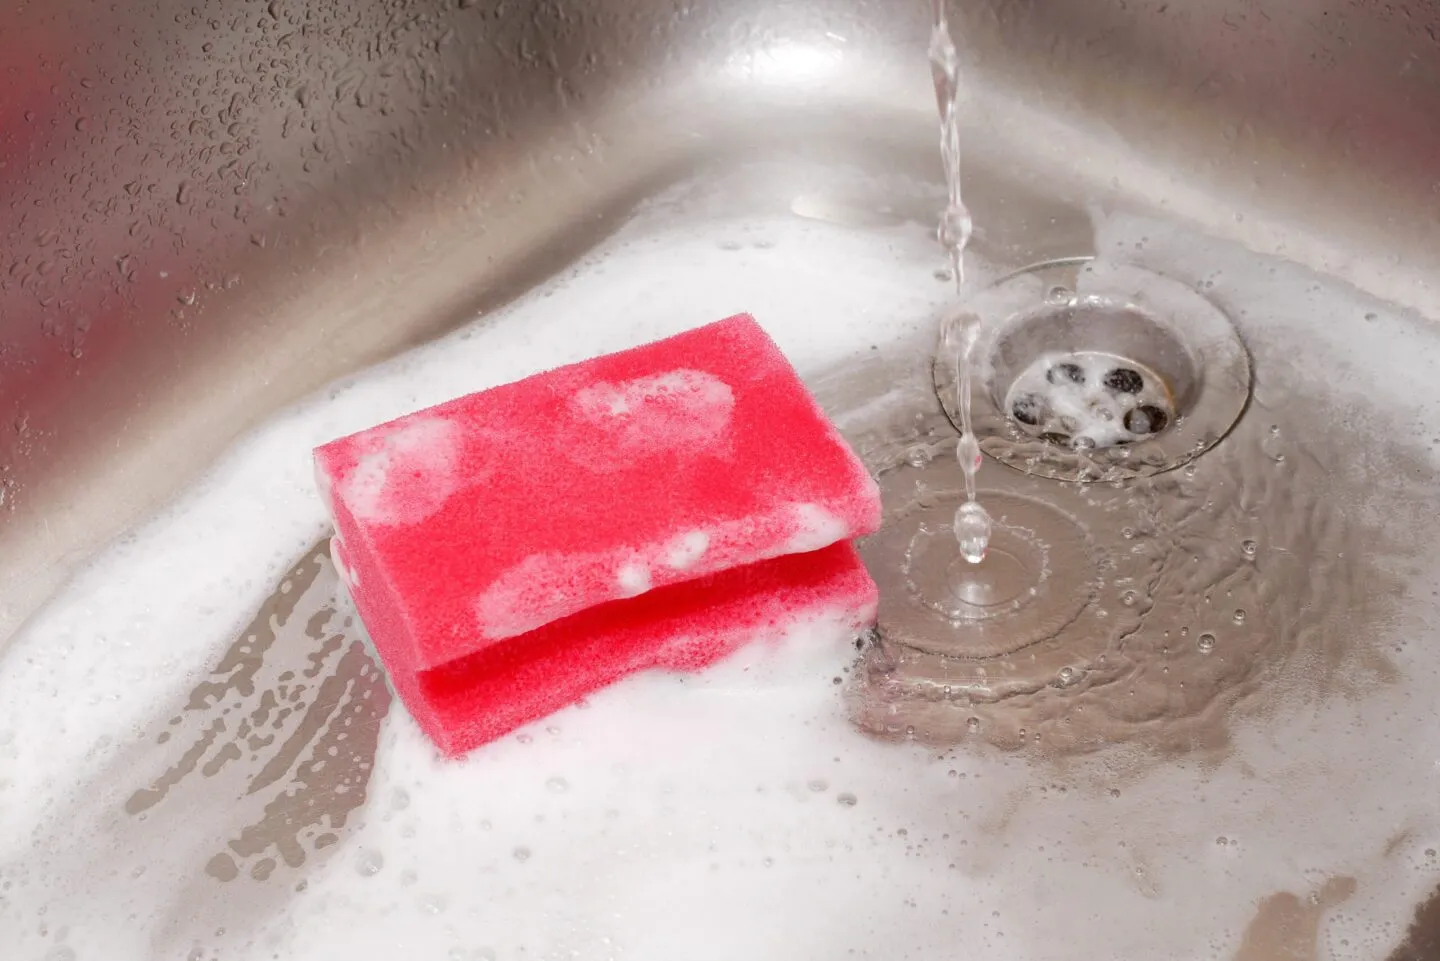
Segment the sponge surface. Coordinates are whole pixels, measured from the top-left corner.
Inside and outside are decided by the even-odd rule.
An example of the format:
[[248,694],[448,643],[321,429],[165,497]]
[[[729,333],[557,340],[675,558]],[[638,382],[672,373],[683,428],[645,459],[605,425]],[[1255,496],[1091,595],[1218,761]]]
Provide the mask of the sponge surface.
[[879,493],[872,478],[819,408],[782,354],[749,315],[740,315],[658,342],[562,368],[465,397],[327,444],[316,451],[317,476],[344,545],[343,572],[354,594],[366,597],[365,621],[387,661],[417,672],[434,668],[594,607],[781,555],[809,552],[876,529],[880,519]]

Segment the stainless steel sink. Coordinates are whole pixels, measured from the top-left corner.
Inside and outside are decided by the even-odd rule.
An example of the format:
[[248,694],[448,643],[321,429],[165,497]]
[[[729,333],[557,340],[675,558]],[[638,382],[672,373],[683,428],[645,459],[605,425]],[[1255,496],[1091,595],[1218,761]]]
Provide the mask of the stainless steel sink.
[[[0,36],[0,693],[53,685],[55,709],[0,712],[0,812],[23,793],[32,804],[0,819],[0,932],[17,931],[25,957],[88,957],[82,945],[124,929],[109,957],[340,956],[294,929],[322,897],[344,910],[325,872],[400,874],[393,898],[468,932],[460,894],[430,887],[424,868],[377,865],[370,831],[442,814],[416,785],[444,777],[395,747],[380,677],[301,509],[251,500],[251,526],[278,530],[245,580],[197,587],[209,534],[194,528],[168,569],[148,562],[127,594],[125,551],[183,513],[174,499],[230,469],[288,406],[358,389],[349,376],[441,335],[486,337],[488,315],[610,268],[645,283],[644,242],[679,230],[719,237],[746,218],[822,224],[899,263],[924,265],[940,179],[926,3],[397,0],[350,5],[251,0],[93,4],[12,4]],[[1430,817],[1440,720],[1421,695],[1437,636],[1433,361],[1440,357],[1440,7],[1330,0],[976,0],[949,12],[964,62],[967,195],[988,277],[1059,257],[1125,255],[1206,295],[1233,319],[1250,353],[1255,396],[1231,437],[1143,489],[1169,539],[1155,570],[1219,537],[1239,546],[1257,516],[1282,559],[1254,590],[1252,669],[1207,674],[1218,692],[1161,732],[1097,687],[1087,705],[1116,723],[1072,724],[1039,700],[1016,712],[991,671],[920,664],[915,678],[968,691],[965,709],[861,698],[854,769],[900,762],[940,777],[885,796],[882,821],[828,836],[841,849],[915,845],[921,862],[1001,885],[992,927],[954,929],[946,874],[835,881],[838,915],[826,928],[814,903],[753,920],[747,951],[874,952],[909,924],[913,956],[1062,956],[1072,937],[1103,945],[1110,920],[1130,919],[1114,950],[1127,957],[1440,958],[1433,890],[1440,878],[1440,823]],[[950,430],[927,371],[942,284],[932,285],[801,371],[879,473],[896,510]],[[528,956],[643,957],[684,940],[601,944],[604,900],[511,877],[528,845],[494,871],[495,898],[540,905]],[[1131,488],[1076,488],[989,463],[986,481],[1097,526],[1134,507]],[[1212,596],[1183,577],[1135,638],[1196,627]],[[577,300],[570,316],[507,330],[492,355],[527,337],[601,344]],[[143,682],[123,653],[139,643],[175,649],[166,683]],[[1004,865],[1039,847],[1071,865],[1018,887]],[[267,703],[284,713],[270,742],[246,747],[235,723]],[[356,938],[384,938],[385,899],[357,911]],[[709,272],[742,294],[759,268],[741,258]],[[842,781],[809,773],[802,738],[793,775],[829,799]],[[36,767],[37,738],[73,761],[70,778]],[[1217,804],[1231,805],[1255,835],[1210,831]],[[1125,614],[1118,606],[1084,635],[1102,653]],[[581,865],[620,890],[647,890],[653,880]],[[853,678],[896,670],[894,650],[856,665]],[[509,782],[466,767],[474,791],[505,792]],[[394,843],[445,850],[420,824]],[[1222,880],[1269,888],[1237,907]],[[880,546],[871,547],[877,580],[898,592]],[[391,394],[406,392],[404,360],[385,373]],[[158,703],[129,704],[126,691],[165,688]],[[129,713],[97,742],[110,702]],[[880,922],[855,906],[892,899]],[[452,957],[493,957],[472,941]],[[826,285],[819,268],[794,282]]]

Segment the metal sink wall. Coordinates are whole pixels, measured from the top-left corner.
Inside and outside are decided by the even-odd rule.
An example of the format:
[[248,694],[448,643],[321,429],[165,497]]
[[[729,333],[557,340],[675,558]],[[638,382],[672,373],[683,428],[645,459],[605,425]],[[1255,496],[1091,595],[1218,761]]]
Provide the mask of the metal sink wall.
[[[504,301],[599,238],[633,199],[696,165],[787,149],[861,158],[939,174],[923,51],[929,4],[843,0],[708,3],[403,0],[346,5],[276,0],[157,1],[102,7],[68,1],[18,4],[0,29],[0,639],[8,635],[96,547],[164,500],[256,419],[325,382]],[[1436,315],[1440,204],[1440,9],[1433,4],[1254,0],[1034,0],[951,4],[968,80],[967,145],[980,240],[1022,262],[1052,244],[1074,253],[1063,208],[1134,204],[1330,273],[1395,302]]]

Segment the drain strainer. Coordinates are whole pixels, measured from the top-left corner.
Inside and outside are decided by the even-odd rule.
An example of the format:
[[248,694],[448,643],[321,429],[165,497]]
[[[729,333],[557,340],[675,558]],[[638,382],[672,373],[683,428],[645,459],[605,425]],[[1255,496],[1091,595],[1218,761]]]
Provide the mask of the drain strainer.
[[[1078,258],[1030,267],[981,291],[961,309],[980,323],[973,351],[972,417],[982,450],[1002,462],[1029,473],[1066,480],[1088,481],[1149,475],[1181,466],[1218,442],[1239,417],[1249,396],[1249,359],[1229,319],[1204,297],[1179,282],[1130,266]],[[936,389],[948,416],[959,425],[957,359],[941,352],[934,367]]]
[[1142,440],[1163,432],[1175,418],[1174,402],[1165,379],[1141,363],[1111,354],[1090,351],[1079,353],[1042,356],[1018,376],[1007,392],[1004,408],[1020,431],[1055,444],[1079,450],[1105,449]]

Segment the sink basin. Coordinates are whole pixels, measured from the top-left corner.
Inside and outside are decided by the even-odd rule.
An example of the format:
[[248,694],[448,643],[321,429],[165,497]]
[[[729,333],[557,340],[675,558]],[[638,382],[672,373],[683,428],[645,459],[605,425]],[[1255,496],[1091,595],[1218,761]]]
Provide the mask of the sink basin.
[[[1434,512],[1440,255],[1440,11],[1422,3],[1106,0],[951,5],[962,60],[965,196],[976,221],[971,282],[981,288],[1043,263],[1116,265],[1176,284],[1234,326],[1244,398],[1187,463],[1090,484],[987,458],[980,490],[1016,538],[1010,560],[1048,572],[1020,623],[998,620],[981,648],[948,648],[896,603],[917,595],[908,538],[955,494],[954,433],[930,368],[940,321],[955,297],[933,229],[944,198],[926,44],[930,4],[407,0],[334,8],[291,0],[91,6],[65,0],[11,10],[0,44],[0,910],[23,958],[595,957],[859,957],[1413,959],[1440,956],[1440,821],[1434,813],[1440,520]],[[882,482],[889,530],[861,547],[886,599],[879,634],[854,643],[817,624],[695,677],[641,676],[457,763],[437,760],[389,690],[331,567],[307,458],[315,444],[431,403],[745,310],[764,323]],[[1219,376],[1198,347],[1183,368],[1200,389]],[[1194,326],[1162,317],[1182,352]],[[1010,384],[992,384],[1002,420]]]

